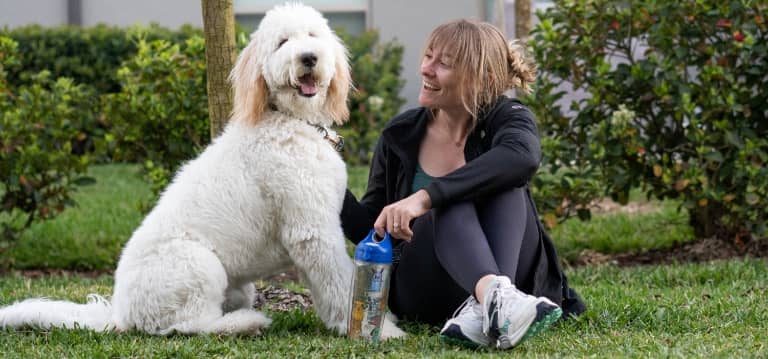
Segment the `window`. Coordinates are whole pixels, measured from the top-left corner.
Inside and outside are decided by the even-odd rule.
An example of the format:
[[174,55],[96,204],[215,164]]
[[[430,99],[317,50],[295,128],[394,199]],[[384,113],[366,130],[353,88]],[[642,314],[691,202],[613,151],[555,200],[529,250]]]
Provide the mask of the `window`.
[[[348,33],[355,34],[360,34],[366,29],[367,4],[367,0],[303,0],[303,3],[314,8],[323,13],[332,28],[344,28]],[[234,9],[236,21],[244,28],[250,31],[254,31],[267,11],[276,5],[284,4],[285,0],[234,0]]]

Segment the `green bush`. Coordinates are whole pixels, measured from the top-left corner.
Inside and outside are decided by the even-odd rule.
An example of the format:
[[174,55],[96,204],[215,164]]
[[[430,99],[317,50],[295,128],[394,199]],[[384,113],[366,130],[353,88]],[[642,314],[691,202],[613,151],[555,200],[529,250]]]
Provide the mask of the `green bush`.
[[156,194],[164,188],[173,173],[183,161],[191,159],[210,141],[205,76],[204,38],[193,35],[182,44],[174,44],[166,40],[139,41],[137,55],[126,62],[116,73],[122,91],[104,96],[104,117],[110,132],[107,137],[108,151],[111,158],[120,161],[144,162],[145,172]]
[[150,41],[162,39],[179,43],[194,35],[202,35],[201,30],[186,25],[176,32],[156,25],[131,27],[126,29],[103,25],[86,28],[64,26],[49,28],[33,25],[2,31],[0,34],[11,38],[17,42],[19,47],[18,59],[21,65],[9,73],[9,82],[15,85],[27,83],[34,74],[44,70],[51,72],[53,78],[64,77],[72,78],[76,83],[95,87],[99,93],[113,93],[119,91],[119,81],[116,76],[116,70],[126,60],[137,53],[137,37]]
[[351,36],[342,30],[336,30],[349,49],[352,78],[356,90],[351,92],[349,101],[350,111],[350,118],[348,123],[339,128],[339,132],[345,139],[344,159],[348,164],[359,165],[368,163],[377,140],[384,125],[397,114],[405,100],[398,95],[405,82],[400,76],[403,47],[395,42],[379,43],[379,34],[374,30],[369,30],[359,36]]
[[35,221],[52,218],[67,206],[72,205],[71,194],[77,184],[83,184],[89,180],[81,175],[85,172],[89,160],[88,156],[73,154],[72,147],[82,135],[81,128],[92,121],[95,95],[88,88],[74,84],[72,80],[67,78],[52,79],[49,72],[44,71],[30,78],[30,85],[11,87],[6,80],[6,68],[18,66],[16,42],[8,38],[0,36],[0,232],[0,271],[9,265],[11,260],[6,255],[8,250],[16,241],[22,231]]
[[[16,87],[30,84],[34,76],[41,71],[48,71],[52,78],[66,77],[83,86],[94,87],[97,97],[103,94],[120,92],[120,85],[116,72],[123,62],[133,57],[138,50],[137,44],[141,40],[150,41],[161,39],[181,43],[189,37],[201,34],[201,30],[186,25],[177,31],[172,31],[156,25],[120,28],[103,25],[87,28],[64,26],[47,28],[36,25],[0,31],[0,35],[4,34],[18,43],[17,66],[8,69],[8,81],[11,86]],[[93,153],[98,143],[102,142],[108,129],[106,122],[98,121],[80,129],[82,134],[73,145],[73,151],[77,153]],[[96,157],[101,161],[110,159]],[[96,116],[96,121],[103,118]],[[101,109],[94,108],[97,113]]]
[[[559,196],[542,200],[544,216],[550,219],[579,212],[587,218],[591,199],[607,192],[620,201],[626,201],[630,188],[639,187],[651,198],[680,198],[697,236],[717,236],[736,240],[766,233],[768,182],[768,100],[765,92],[768,87],[768,33],[764,16],[768,8],[765,2],[743,0],[726,2],[708,0],[667,2],[651,0],[626,1],[608,0],[555,0],[555,6],[539,14],[541,21],[532,34],[532,44],[542,75],[529,102],[536,110],[545,139],[545,161],[540,182],[541,194]],[[562,98],[568,85],[585,96],[571,101]]]

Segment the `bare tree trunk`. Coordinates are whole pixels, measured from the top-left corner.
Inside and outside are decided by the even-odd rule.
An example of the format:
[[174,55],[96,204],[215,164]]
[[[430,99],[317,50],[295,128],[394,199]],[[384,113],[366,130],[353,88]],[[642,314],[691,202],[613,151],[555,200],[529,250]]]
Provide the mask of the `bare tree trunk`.
[[532,29],[532,19],[531,0],[515,0],[515,34],[516,38],[523,39],[527,38],[529,34]]
[[210,132],[211,138],[216,137],[223,129],[232,111],[233,101],[232,89],[228,81],[228,77],[236,59],[236,51],[233,0],[202,0],[202,4],[205,39],[205,50],[207,65],[207,87],[210,123]]

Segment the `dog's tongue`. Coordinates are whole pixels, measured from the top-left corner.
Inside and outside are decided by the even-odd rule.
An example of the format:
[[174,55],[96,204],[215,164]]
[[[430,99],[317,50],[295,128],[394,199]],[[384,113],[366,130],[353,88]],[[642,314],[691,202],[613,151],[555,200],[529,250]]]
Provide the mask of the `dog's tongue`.
[[314,78],[309,74],[299,77],[300,86],[300,90],[303,95],[312,95],[316,94],[317,90]]

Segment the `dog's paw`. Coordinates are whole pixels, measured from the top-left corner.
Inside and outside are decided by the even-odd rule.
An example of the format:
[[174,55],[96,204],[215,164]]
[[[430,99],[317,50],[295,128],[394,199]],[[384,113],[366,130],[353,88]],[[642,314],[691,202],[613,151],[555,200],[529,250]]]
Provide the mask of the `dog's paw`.
[[393,338],[404,338],[408,335],[396,325],[397,319],[392,313],[387,312],[384,321],[381,335],[381,339],[385,340]]
[[345,322],[335,322],[331,323],[328,323],[326,327],[335,333],[342,336],[346,336],[347,334],[347,323]]

